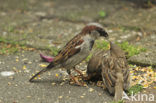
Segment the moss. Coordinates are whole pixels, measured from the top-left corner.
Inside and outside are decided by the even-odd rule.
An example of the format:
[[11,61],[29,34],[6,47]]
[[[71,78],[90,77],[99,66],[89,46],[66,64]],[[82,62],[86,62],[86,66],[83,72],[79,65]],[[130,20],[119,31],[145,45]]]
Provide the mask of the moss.
[[100,17],[103,18],[107,16],[105,15],[107,15],[105,11],[100,11],[99,14]]
[[141,91],[142,89],[143,91],[143,86],[141,84],[137,84],[133,86],[128,90],[128,95],[135,94]]
[[[130,57],[138,54],[142,52],[145,52],[146,50],[146,48],[141,47],[132,45],[127,42],[123,42],[123,43],[118,44],[120,43],[115,43],[120,46],[122,50],[124,50],[127,54],[128,59]],[[109,49],[109,43],[103,40],[97,40],[95,44],[95,48],[107,50]]]
[[129,54],[127,56],[128,58],[134,55],[136,55],[142,52],[146,51],[146,48],[144,48],[137,46],[132,45],[127,42],[124,42],[120,44],[118,42],[118,44],[121,48],[122,49],[127,53]]

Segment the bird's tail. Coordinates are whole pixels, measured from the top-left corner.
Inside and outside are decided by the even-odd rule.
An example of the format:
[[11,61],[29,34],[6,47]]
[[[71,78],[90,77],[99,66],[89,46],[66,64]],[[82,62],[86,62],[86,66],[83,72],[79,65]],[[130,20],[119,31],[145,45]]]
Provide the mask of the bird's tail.
[[121,73],[117,73],[117,79],[115,85],[115,95],[114,99],[116,102],[122,99],[123,91],[123,81],[124,83],[123,78],[123,74]]
[[34,78],[41,74],[42,74],[47,71],[53,68],[54,66],[55,68],[55,63],[53,62],[51,62],[48,66],[40,71],[32,77],[29,81],[32,82]]

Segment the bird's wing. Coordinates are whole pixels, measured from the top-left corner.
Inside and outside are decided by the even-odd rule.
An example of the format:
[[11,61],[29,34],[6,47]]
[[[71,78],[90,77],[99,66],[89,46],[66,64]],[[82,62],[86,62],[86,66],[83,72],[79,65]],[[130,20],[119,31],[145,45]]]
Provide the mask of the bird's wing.
[[78,35],[76,36],[65,45],[65,46],[54,59],[55,64],[56,63],[60,63],[65,61],[74,55],[80,52],[81,48],[81,44],[85,41],[81,38],[82,37]]
[[102,64],[102,72],[103,76],[102,74],[103,78],[104,82],[105,80],[104,85],[105,83],[106,87],[110,88],[113,87],[113,82],[110,78],[110,76],[111,70],[109,70],[113,68],[110,68],[110,63],[109,65],[110,59],[111,58],[104,58]]

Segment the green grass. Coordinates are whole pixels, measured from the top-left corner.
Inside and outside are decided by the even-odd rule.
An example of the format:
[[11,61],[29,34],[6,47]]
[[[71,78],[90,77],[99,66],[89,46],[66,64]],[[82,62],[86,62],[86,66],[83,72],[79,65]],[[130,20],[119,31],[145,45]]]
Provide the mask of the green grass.
[[[16,42],[17,41],[8,40],[4,38],[0,37],[0,54],[10,54],[15,53],[22,49],[23,50],[27,50],[29,48],[31,48],[25,45],[27,44]],[[49,47],[45,47],[45,50],[47,50],[54,56],[56,56],[58,53],[59,51],[60,50],[55,47],[51,47],[47,46]],[[40,49],[39,47],[38,49]]]
[[15,44],[14,46],[10,44],[1,43],[0,41],[0,47],[1,45],[0,50],[0,54],[6,54],[17,53],[15,52],[19,51],[19,46],[18,48]]
[[[133,95],[141,91],[142,89],[143,91],[143,86],[139,84],[137,84],[133,86],[129,89],[127,94],[129,95],[129,96],[133,94]],[[115,102],[114,101],[110,103],[123,103],[123,100],[119,100],[121,101]]]
[[118,44],[121,48],[122,49],[127,53],[128,53],[127,57],[132,57],[130,56],[136,55],[142,52],[145,52],[146,50],[146,48],[144,48],[137,46],[132,45],[127,42],[122,42],[124,43]]
[[123,103],[123,100],[120,100],[116,102],[113,101],[113,102],[110,103]]
[[4,39],[6,38],[0,37],[0,54],[4,55],[5,54],[10,54],[15,53],[21,50],[26,50],[31,49],[29,48],[23,44],[15,41]]
[[100,49],[108,50],[109,48],[109,43],[103,40],[96,40],[95,45],[94,47]]
[[0,43],[4,43],[16,45],[16,44],[20,44],[18,42],[10,40],[8,40],[2,37],[0,37]]
[[[132,45],[127,42],[124,42],[120,44],[119,43],[115,43],[120,46],[123,51],[124,49],[124,52],[128,53],[127,57],[130,57],[138,54],[142,52],[145,52],[146,50],[146,48],[142,48],[142,47]],[[95,44],[95,48],[102,49],[106,50],[109,49],[109,43],[105,41],[97,40]]]
[[128,90],[128,95],[136,94],[137,93],[141,91],[142,89],[143,91],[143,86],[141,84],[137,84],[133,86]]
[[[122,50],[125,50],[123,51],[127,54],[126,57],[128,58],[134,55],[136,55],[142,52],[146,51],[146,49],[141,47],[132,45],[127,42],[124,42],[120,44],[119,43],[115,43],[120,46]],[[109,43],[103,40],[96,40],[94,47],[94,49],[99,49],[108,50],[109,48]],[[86,59],[87,62],[91,59],[92,55],[91,53]]]
[[100,11],[99,14],[100,17],[103,18],[107,16],[105,15],[107,15],[105,11]]
[[60,50],[55,47],[48,47],[48,48],[54,57],[55,56],[56,56]]

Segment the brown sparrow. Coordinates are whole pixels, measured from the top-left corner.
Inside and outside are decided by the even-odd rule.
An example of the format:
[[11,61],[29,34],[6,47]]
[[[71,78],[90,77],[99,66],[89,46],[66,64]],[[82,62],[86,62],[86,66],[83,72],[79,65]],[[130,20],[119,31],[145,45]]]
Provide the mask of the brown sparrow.
[[104,37],[108,37],[108,35],[107,33],[100,24],[96,23],[90,23],[84,27],[81,32],[70,40],[62,49],[49,65],[45,68],[43,69],[31,78],[29,81],[32,82],[33,79],[37,76],[43,73],[52,69],[53,70],[60,68],[65,68],[71,79],[79,85],[81,85],[78,80],[75,79],[71,74],[71,69],[75,69],[75,66],[85,59],[89,54],[92,49],[95,40],[99,38],[98,37],[102,36]]
[[103,58],[106,51],[102,50],[100,51],[96,51],[91,58],[88,63],[87,68],[87,73],[88,77],[87,75],[86,80],[96,80],[96,81],[101,79],[102,81],[101,71],[103,70],[101,69],[102,63],[102,58]]
[[108,90],[111,93],[109,94],[114,94],[115,96],[114,95],[114,100],[117,101],[121,99],[122,99],[122,95],[124,90],[128,90],[128,89],[130,85],[130,77],[128,64],[124,53],[121,49],[120,47],[119,47],[115,44],[111,42],[110,43],[110,48],[109,52],[107,52],[103,58],[102,63],[102,76],[103,82],[105,86]]

